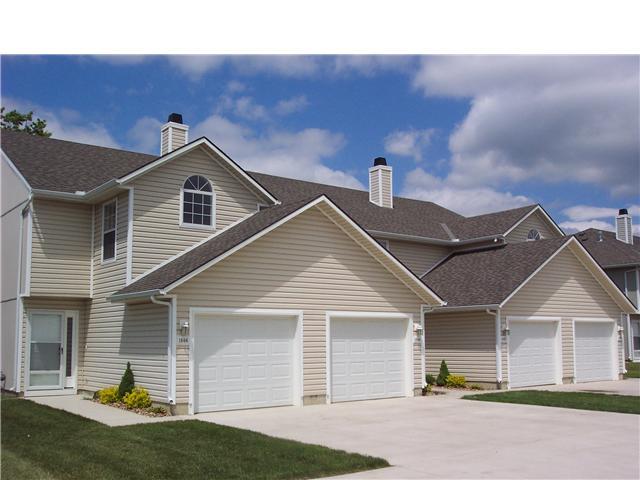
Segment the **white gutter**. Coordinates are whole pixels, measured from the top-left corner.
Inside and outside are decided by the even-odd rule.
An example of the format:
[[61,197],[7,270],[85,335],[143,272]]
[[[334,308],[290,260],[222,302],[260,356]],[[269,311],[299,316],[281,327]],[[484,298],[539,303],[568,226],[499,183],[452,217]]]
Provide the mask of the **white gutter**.
[[370,235],[381,238],[390,239],[394,239],[414,242],[419,243],[454,246],[477,243],[484,241],[503,238],[502,234],[493,235],[463,240],[446,240],[420,236],[373,230],[367,230]]
[[155,295],[151,295],[150,299],[152,303],[159,305],[167,306],[169,310],[168,321],[168,331],[167,354],[168,367],[167,392],[168,403],[175,406],[176,388],[176,350],[175,346],[176,332],[176,322],[177,306],[176,297],[173,295],[166,296],[170,301],[162,301],[157,299]]
[[501,307],[499,304],[487,304],[483,305],[479,305],[457,306],[451,306],[453,307],[445,306],[436,306],[430,307],[434,310],[440,310],[444,312],[452,312],[472,310],[480,310],[493,309],[497,309]]
[[487,308],[486,313],[493,316],[495,320],[495,343],[496,365],[496,380],[499,387],[502,383],[502,356],[501,333],[501,310],[502,309],[498,308],[494,311]]
[[146,298],[155,295],[166,296],[165,290],[155,289],[143,291],[130,293],[118,294],[120,295],[113,294],[107,298],[109,301],[114,302],[126,301],[131,299],[142,298]]

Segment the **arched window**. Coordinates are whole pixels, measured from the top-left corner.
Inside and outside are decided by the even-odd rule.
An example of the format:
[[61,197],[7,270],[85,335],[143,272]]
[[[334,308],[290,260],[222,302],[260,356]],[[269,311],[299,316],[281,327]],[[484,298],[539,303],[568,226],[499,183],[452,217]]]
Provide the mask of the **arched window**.
[[182,212],[181,223],[183,225],[204,228],[210,228],[214,227],[215,220],[214,201],[214,193],[211,184],[206,178],[196,175],[192,175],[186,180],[181,191]]
[[528,231],[527,240],[529,241],[541,240],[541,236],[538,230],[536,229],[532,229]]

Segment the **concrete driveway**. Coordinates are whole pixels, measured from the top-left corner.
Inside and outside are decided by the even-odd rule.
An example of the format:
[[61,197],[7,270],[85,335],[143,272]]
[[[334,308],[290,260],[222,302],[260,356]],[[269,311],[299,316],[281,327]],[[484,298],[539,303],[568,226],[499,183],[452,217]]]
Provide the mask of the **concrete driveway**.
[[385,458],[393,467],[346,476],[340,478],[605,478],[640,478],[640,421],[637,415],[575,410],[463,400],[449,395],[345,403],[326,406],[290,407],[202,414],[195,416],[200,420],[254,430],[267,434]]
[[[624,379],[626,380],[592,382],[572,384],[553,385],[533,388],[537,390],[562,391],[570,391],[612,394],[640,396],[640,379],[636,378]],[[520,390],[526,390],[531,388],[523,388]]]

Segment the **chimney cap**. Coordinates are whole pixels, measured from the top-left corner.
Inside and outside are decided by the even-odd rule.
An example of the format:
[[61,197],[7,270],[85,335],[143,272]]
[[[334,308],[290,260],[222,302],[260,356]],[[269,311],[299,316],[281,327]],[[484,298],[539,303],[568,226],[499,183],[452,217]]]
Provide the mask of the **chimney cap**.
[[168,122],[178,123],[181,124],[183,123],[183,119],[181,114],[177,113],[171,113],[168,117]]
[[626,208],[620,208],[618,214],[621,215],[628,215],[628,209]]
[[374,167],[377,166],[387,166],[387,163],[386,158],[382,157],[376,157],[374,160]]

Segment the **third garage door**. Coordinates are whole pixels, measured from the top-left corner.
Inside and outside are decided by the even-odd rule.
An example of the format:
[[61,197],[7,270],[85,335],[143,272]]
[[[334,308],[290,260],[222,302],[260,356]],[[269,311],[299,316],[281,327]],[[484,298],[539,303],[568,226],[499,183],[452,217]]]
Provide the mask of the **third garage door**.
[[585,382],[615,379],[613,365],[613,339],[615,323],[611,321],[607,322],[587,321],[575,321],[575,344],[576,382]]
[[335,402],[404,396],[406,392],[406,365],[407,361],[406,346],[407,319],[388,319],[348,318],[348,319],[331,319],[331,400]]

